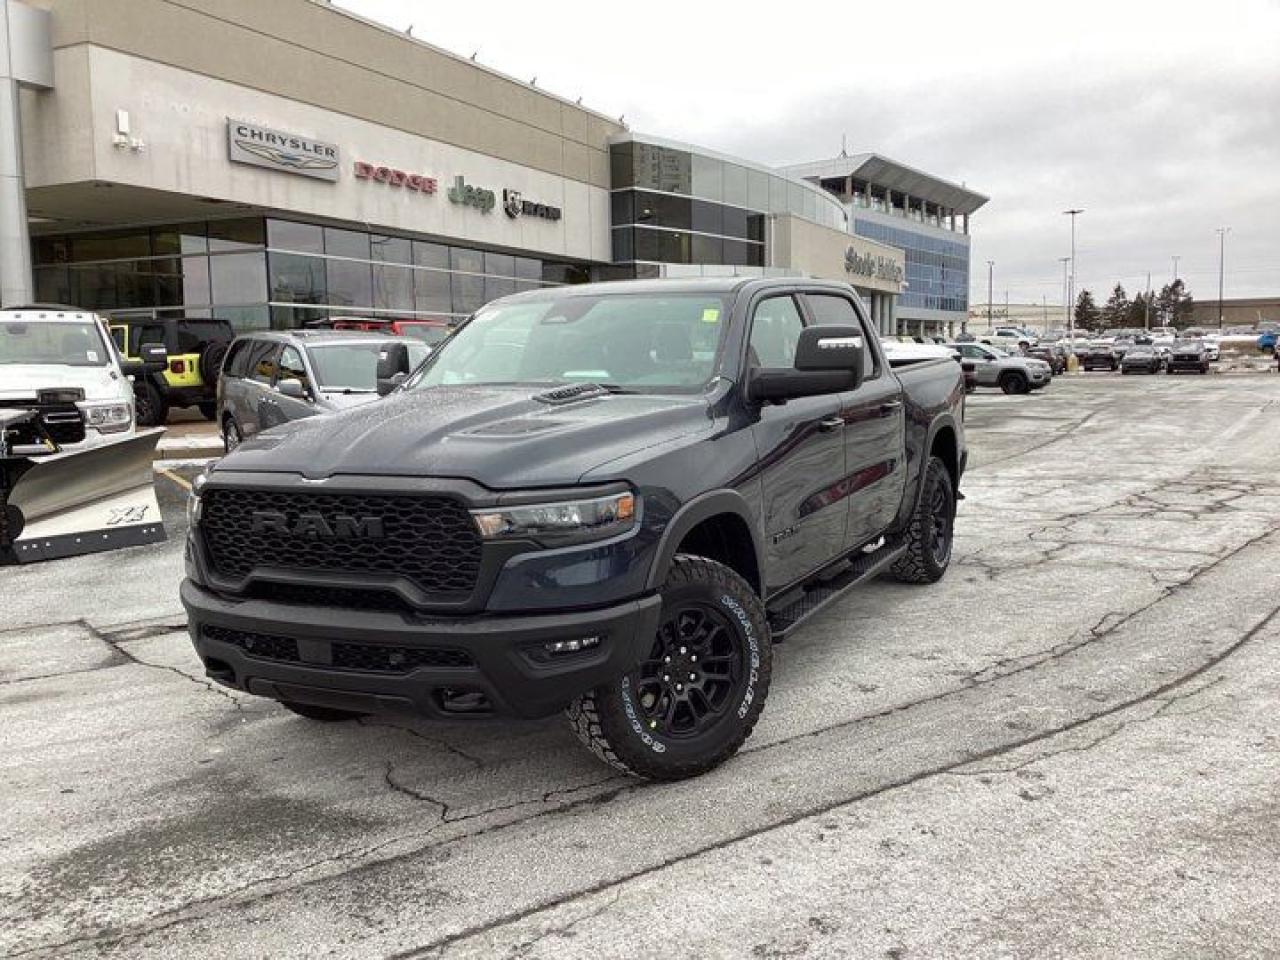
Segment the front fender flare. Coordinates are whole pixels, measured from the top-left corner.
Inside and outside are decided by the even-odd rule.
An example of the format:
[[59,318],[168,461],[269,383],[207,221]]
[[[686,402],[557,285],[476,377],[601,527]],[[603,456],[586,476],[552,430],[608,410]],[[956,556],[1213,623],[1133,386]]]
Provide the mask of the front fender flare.
[[698,524],[714,516],[725,514],[734,514],[744,521],[750,534],[757,568],[763,583],[764,571],[764,558],[753,515],[745,498],[738,492],[731,490],[717,490],[700,495],[679,509],[664,529],[646,584],[646,590],[656,590],[663,584],[681,542]]

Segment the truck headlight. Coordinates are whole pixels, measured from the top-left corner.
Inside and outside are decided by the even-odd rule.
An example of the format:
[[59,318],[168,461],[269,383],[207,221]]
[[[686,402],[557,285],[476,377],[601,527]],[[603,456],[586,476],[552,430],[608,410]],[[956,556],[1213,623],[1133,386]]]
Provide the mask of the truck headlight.
[[130,426],[133,419],[132,406],[127,402],[116,401],[108,402],[82,402],[77,403],[86,426],[96,429],[102,433],[112,433],[126,431]]
[[207,481],[207,472],[197,475],[193,480],[186,504],[186,516],[189,527],[194,527],[199,524],[202,514],[202,507],[201,492]]
[[638,499],[631,491],[588,499],[528,504],[473,510],[472,515],[484,539],[532,539],[551,545],[606,539],[632,529],[637,519]]

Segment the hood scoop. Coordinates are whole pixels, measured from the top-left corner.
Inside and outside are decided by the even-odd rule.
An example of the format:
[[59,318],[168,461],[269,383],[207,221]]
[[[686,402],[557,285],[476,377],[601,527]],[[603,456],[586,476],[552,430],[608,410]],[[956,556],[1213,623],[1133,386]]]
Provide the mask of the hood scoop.
[[518,418],[474,428],[466,433],[472,436],[503,436],[512,437],[530,434],[567,425],[567,421],[544,419]]
[[579,383],[556,388],[534,396],[533,400],[550,405],[559,405],[568,403],[581,399],[599,396],[605,396],[609,394],[609,390],[601,385],[593,383]]

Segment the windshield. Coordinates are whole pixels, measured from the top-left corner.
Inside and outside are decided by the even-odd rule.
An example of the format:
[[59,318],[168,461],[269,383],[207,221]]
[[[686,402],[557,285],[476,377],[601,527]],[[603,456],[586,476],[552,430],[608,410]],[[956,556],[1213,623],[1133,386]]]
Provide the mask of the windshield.
[[449,327],[423,324],[405,324],[402,328],[405,335],[433,347],[447,337],[451,331]]
[[100,367],[108,365],[110,355],[96,324],[90,321],[56,322],[0,320],[0,364],[36,364]]
[[1199,350],[1201,345],[1197,340],[1183,340],[1177,340],[1173,345],[1175,349],[1193,351]]
[[727,311],[722,296],[698,294],[615,294],[500,304],[482,310],[434,352],[421,372],[410,384],[411,390],[446,385],[539,384],[591,382],[635,392],[694,392],[711,380]]
[[985,346],[984,348],[987,353],[998,358],[1002,358],[1011,356],[1011,354],[1000,348],[992,346]]
[[430,348],[420,341],[410,338],[397,338],[390,342],[368,341],[312,345],[308,352],[321,391],[343,391],[372,392],[376,390],[378,378],[388,379],[398,373],[410,374],[430,352]]

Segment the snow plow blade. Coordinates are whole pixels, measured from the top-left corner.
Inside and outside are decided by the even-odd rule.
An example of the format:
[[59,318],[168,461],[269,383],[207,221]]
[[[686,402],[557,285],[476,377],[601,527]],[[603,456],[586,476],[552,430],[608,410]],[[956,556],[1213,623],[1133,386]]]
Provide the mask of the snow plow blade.
[[154,488],[152,463],[155,447],[164,429],[156,429],[81,450],[26,456],[15,450],[9,456],[0,456],[0,566],[49,560],[163,541],[166,537]]

